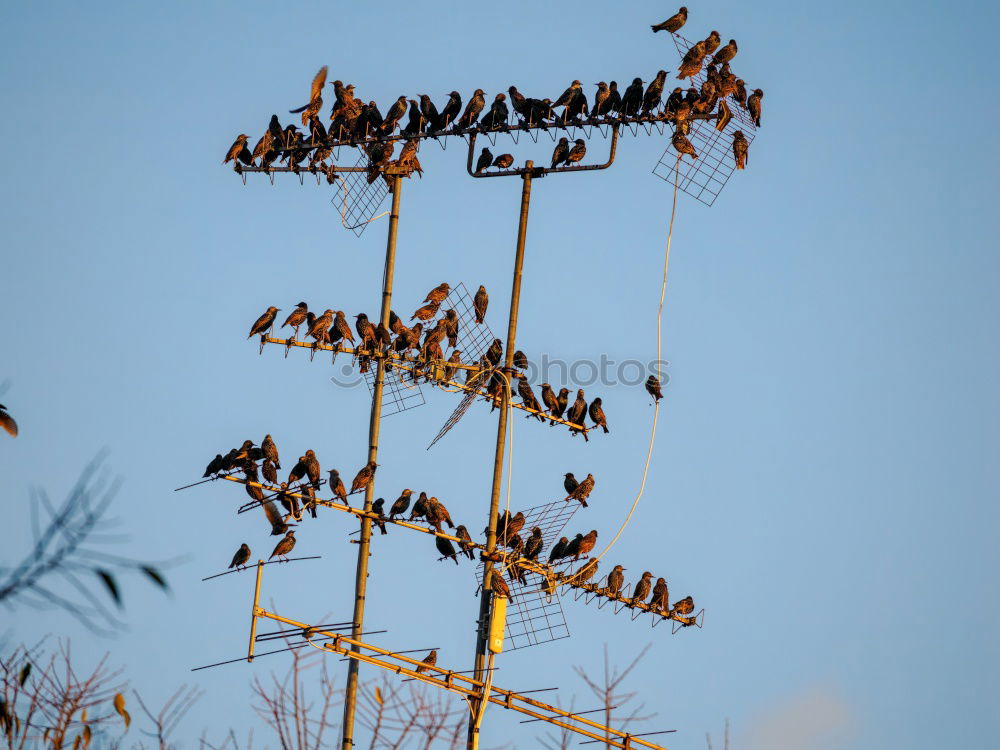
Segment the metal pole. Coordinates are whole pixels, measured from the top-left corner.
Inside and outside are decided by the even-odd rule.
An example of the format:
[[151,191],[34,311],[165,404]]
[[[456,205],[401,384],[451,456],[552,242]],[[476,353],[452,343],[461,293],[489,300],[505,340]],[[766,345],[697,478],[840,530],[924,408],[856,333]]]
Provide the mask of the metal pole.
[[[401,187],[401,176],[395,173],[391,176],[392,202],[389,224],[380,317],[381,323],[388,329],[392,292]],[[372,522],[370,517],[364,516],[361,522],[355,589],[355,602],[352,627],[352,638],[356,640],[361,636],[363,626]],[[385,358],[379,357],[377,361],[369,428],[369,440],[368,461],[373,463],[377,458],[385,368]],[[353,731],[357,696],[359,660],[350,659],[345,696],[342,742],[342,750],[353,750]],[[366,487],[364,506],[365,512],[370,512],[373,503],[375,478]],[[357,651],[358,647],[353,645],[352,650]]]
[[247,662],[252,662],[254,657],[254,650],[255,644],[260,590],[261,586],[262,570],[264,563],[260,558],[257,565],[255,589],[251,612],[252,616]]
[[[522,176],[523,182],[510,308],[503,372],[508,379],[513,371],[513,359],[520,298],[525,241],[530,201],[533,161],[527,160]],[[498,425],[491,496],[487,530],[486,554],[491,555],[496,549],[496,527],[507,435],[509,392],[508,388],[503,388],[501,396],[501,405]],[[477,644],[474,668],[474,678],[483,683],[492,600],[491,583],[493,564],[488,558],[484,565],[483,588],[480,594],[480,609],[477,634]],[[479,727],[476,721],[476,714],[485,708],[477,702],[469,726],[467,748],[475,750],[479,742]]]

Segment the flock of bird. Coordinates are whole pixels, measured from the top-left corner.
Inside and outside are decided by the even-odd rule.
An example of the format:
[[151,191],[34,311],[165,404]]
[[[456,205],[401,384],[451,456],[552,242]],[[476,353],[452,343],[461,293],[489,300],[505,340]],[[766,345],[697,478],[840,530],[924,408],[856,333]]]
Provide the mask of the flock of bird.
[[[314,346],[353,346],[362,373],[368,370],[371,356],[395,353],[400,359],[424,365],[412,367],[414,381],[421,372],[428,381],[438,372],[441,382],[454,382],[460,369],[466,369],[465,385],[475,389],[496,408],[500,403],[508,382],[500,368],[503,355],[503,343],[495,338],[484,355],[476,363],[463,363],[461,350],[457,349],[461,322],[455,309],[446,309],[441,317],[431,324],[452,289],[446,281],[431,290],[410,319],[412,326],[408,326],[391,310],[388,329],[380,322],[375,326],[364,312],[355,315],[355,329],[351,328],[343,311],[328,309],[318,316],[309,310],[307,303],[299,302],[280,327],[293,329],[290,341],[297,339],[301,326],[306,325],[306,336],[313,339]],[[541,402],[523,373],[529,366],[528,357],[518,349],[513,356],[513,367],[517,370],[515,390],[523,406],[541,421],[546,413],[551,419],[569,422],[572,434],[582,433],[587,440],[585,421],[587,417],[606,434],[609,430],[601,397],[595,398],[588,404],[583,389],[578,389],[575,402],[569,403],[569,388],[563,387],[557,393],[549,383],[541,383]],[[271,305],[251,326],[248,338],[257,335],[266,336],[275,326],[280,309]],[[472,301],[476,326],[484,322],[490,296],[481,284]],[[646,383],[646,390],[658,401],[662,396],[658,380],[652,376]],[[441,364],[440,370],[428,366],[433,363]],[[445,346],[452,350],[446,359]]]
[[[426,93],[415,99],[400,94],[383,117],[375,101],[365,102],[355,94],[355,85],[332,81],[335,99],[326,126],[321,119],[328,68],[324,65],[313,79],[308,103],[289,112],[300,115],[304,133],[294,124],[283,125],[273,114],[266,130],[251,151],[248,134],[240,134],[227,152],[224,162],[269,168],[275,161],[296,169],[308,159],[308,169],[317,170],[332,154],[335,145],[362,145],[369,159],[369,182],[373,182],[391,163],[408,175],[415,171],[422,175],[414,136],[507,130],[511,127],[508,99],[517,119],[514,127],[564,127],[575,125],[643,120],[671,122],[675,126],[671,141],[678,154],[699,158],[688,137],[691,119],[707,119],[715,113],[722,124],[730,118],[729,99],[746,110],[756,126],[760,127],[763,92],[759,87],[748,94],[744,80],[733,74],[730,63],[739,51],[735,39],[722,46],[718,31],[693,45],[682,58],[677,78],[692,81],[705,67],[705,80],[700,87],[676,87],[665,97],[668,72],[661,69],[648,85],[638,76],[620,93],[617,82],[599,82],[591,104],[577,79],[556,99],[527,97],[511,85],[507,94],[497,93],[488,109],[484,89],[477,89],[464,107],[460,92],[452,91],[440,111]],[[561,138],[553,153],[552,166],[575,164],[584,158],[587,145],[579,138],[570,146],[567,138]],[[485,148],[477,161],[477,173],[492,167],[507,168],[513,163],[513,156],[505,153],[495,157]],[[745,168],[749,144],[742,131],[734,132],[732,147],[738,170]],[[676,33],[687,22],[688,10],[683,6],[675,15],[651,29]],[[392,161],[396,129],[405,141],[398,160]]]

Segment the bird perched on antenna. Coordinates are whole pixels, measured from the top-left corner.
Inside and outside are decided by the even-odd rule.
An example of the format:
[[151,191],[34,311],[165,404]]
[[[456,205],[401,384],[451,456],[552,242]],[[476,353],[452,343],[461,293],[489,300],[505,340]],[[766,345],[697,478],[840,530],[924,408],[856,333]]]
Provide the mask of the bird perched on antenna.
[[555,168],[566,161],[569,152],[568,137],[561,137],[554,148],[551,161],[551,168]]
[[645,382],[645,389],[654,399],[657,404],[659,400],[663,398],[660,381],[656,376],[650,375]]
[[308,305],[304,302],[300,302],[292,311],[283,323],[282,328],[288,326],[293,327],[293,338],[297,336],[299,328],[302,323],[306,321],[308,313]]
[[691,156],[693,159],[697,159],[698,155],[690,141],[680,130],[676,130],[671,139],[672,144],[679,156],[686,154]]
[[435,545],[438,551],[441,555],[443,559],[452,559],[458,566],[457,551],[450,540],[440,536],[435,536]]
[[732,60],[736,55],[738,51],[737,43],[734,39],[730,39],[728,43],[716,52],[712,60],[712,64],[719,66]]
[[481,325],[484,321],[486,312],[488,307],[489,299],[488,293],[483,285],[480,285],[474,297],[473,302],[476,323]]
[[761,103],[764,93],[760,88],[754,90],[752,94],[748,97],[746,106],[757,128],[761,126]]
[[472,127],[477,122],[482,111],[485,105],[485,97],[483,89],[476,89],[473,96],[467,104],[461,118],[456,121],[454,125],[455,130]]
[[636,583],[630,603],[633,606],[644,602],[650,592],[652,573],[647,571],[642,574],[640,581]]
[[239,569],[244,568],[251,555],[251,551],[249,547],[246,543],[243,543],[234,555],[230,564],[228,567],[230,569],[234,568]]
[[566,556],[566,551],[570,543],[568,537],[563,536],[553,547],[550,553],[548,560],[549,564],[556,562]]
[[589,407],[589,415],[595,426],[600,426],[603,430],[604,433],[608,433],[609,431],[602,405],[602,399],[600,397],[593,399]]
[[325,85],[328,70],[327,66],[323,66],[314,77],[311,86],[310,98],[309,102],[301,107],[291,110],[290,113],[301,113],[301,119],[303,126],[307,125],[310,119],[318,115],[322,107],[323,102],[322,97],[322,91]]
[[[576,500],[584,507],[588,507],[587,500],[594,488],[595,482],[593,475],[588,473],[587,477],[581,482],[577,483],[575,487],[569,491],[565,501]],[[571,483],[572,474],[567,474],[564,486],[569,487]]]
[[741,170],[745,169],[747,161],[749,145],[747,140],[742,131],[737,130],[734,134],[732,148],[736,164],[736,169]]
[[494,130],[506,126],[509,116],[509,111],[506,102],[506,95],[502,93],[498,93],[495,97],[494,101],[490,109],[482,119],[480,126],[486,130]]
[[496,157],[496,158],[491,165],[502,169],[506,169],[512,166],[514,159],[513,154],[505,153]]
[[426,657],[422,660],[421,665],[417,666],[414,671],[420,673],[427,671],[427,666],[436,666],[437,656],[437,650],[431,650]]
[[655,613],[662,614],[667,614],[669,593],[667,584],[664,578],[660,577],[653,588],[652,597],[649,603],[649,610]]
[[467,529],[464,525],[458,525],[455,530],[455,534],[459,539],[459,545],[462,551],[470,560],[474,559],[474,551],[475,547]]
[[642,108],[643,113],[649,113],[658,108],[661,102],[663,90],[664,90],[667,73],[665,70],[660,70],[654,79],[649,85],[646,90],[643,97]]
[[494,596],[506,598],[513,600],[514,598],[510,592],[508,584],[499,570],[493,570],[491,577],[491,589]]
[[288,530],[285,537],[279,541],[269,558],[269,560],[277,556],[279,560],[288,561],[287,556],[293,549],[296,543],[295,534],[294,530]]
[[624,568],[620,565],[616,565],[608,575],[606,585],[603,592],[607,597],[617,598],[624,583],[624,578],[623,574]]
[[369,461],[358,473],[352,483],[350,494],[364,490],[368,487],[372,480],[378,465],[373,461]]
[[248,135],[244,134],[240,134],[236,139],[228,151],[223,163],[225,164],[235,160],[249,166],[253,164],[253,157],[247,146]]
[[576,139],[573,146],[566,155],[565,162],[566,165],[571,165],[580,162],[586,153],[586,145],[584,139]]
[[262,334],[268,330],[273,326],[278,308],[274,306],[270,306],[256,321],[253,325],[247,338],[249,338],[257,334]]
[[487,146],[483,148],[476,164],[475,173],[478,174],[491,166],[493,162],[493,155]]
[[653,32],[666,31],[672,33],[676,32],[683,27],[686,22],[688,15],[688,11],[686,7],[682,6],[677,13],[672,16],[661,23],[657,24],[651,26]]

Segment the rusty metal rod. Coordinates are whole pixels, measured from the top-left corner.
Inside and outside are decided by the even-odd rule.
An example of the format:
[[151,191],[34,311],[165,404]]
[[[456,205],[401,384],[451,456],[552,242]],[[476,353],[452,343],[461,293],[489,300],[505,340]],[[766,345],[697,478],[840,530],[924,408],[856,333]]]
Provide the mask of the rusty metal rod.
[[257,566],[255,588],[251,611],[251,626],[248,650],[247,661],[252,663],[254,656],[254,650],[256,638],[256,634],[259,600],[261,584],[262,572],[264,561],[259,559]]
[[[612,137],[608,160],[601,164],[551,168],[531,167],[532,177],[542,177],[547,174],[571,172],[593,171],[607,169],[613,164],[616,154],[619,127],[616,123],[612,128]],[[526,169],[501,170],[493,172],[475,172],[472,167],[473,163],[476,135],[474,132],[470,137],[467,164],[467,171],[473,178],[487,178],[520,175],[524,173]]]
[[[355,600],[352,629],[352,634],[356,639],[362,631],[364,617],[372,525],[371,509],[373,501],[375,481],[374,476],[366,489],[363,511],[368,515],[362,515],[355,586]],[[380,316],[380,322],[385,328],[389,328],[389,322],[394,272],[402,180],[398,173],[393,175],[391,185],[393,197],[389,222]],[[385,370],[385,358],[378,358],[374,387],[373,387],[369,434],[368,463],[377,461]],[[344,715],[342,731],[342,750],[353,750],[353,735],[357,696],[359,661],[353,658],[348,667],[348,675],[344,703]]]

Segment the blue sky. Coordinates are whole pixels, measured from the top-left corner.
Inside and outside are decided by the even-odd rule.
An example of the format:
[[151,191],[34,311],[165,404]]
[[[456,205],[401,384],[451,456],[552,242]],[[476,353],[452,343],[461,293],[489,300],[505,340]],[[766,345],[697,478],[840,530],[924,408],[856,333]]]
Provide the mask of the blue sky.
[[[659,715],[649,728],[676,728],[670,747],[696,748],[730,716],[738,747],[972,747],[994,737],[997,666],[997,480],[989,459],[998,452],[997,254],[993,226],[998,151],[986,29],[997,27],[997,6],[982,4],[716,2],[689,6],[688,37],[716,29],[739,40],[738,72],[765,90],[764,127],[752,145],[749,169],[734,176],[712,209],[680,196],[664,319],[664,349],[671,375],[647,489],[634,521],[609,557],[633,570],[652,569],[707,608],[706,629],[677,635],[566,600],[572,639],[503,656],[501,685],[524,690],[562,681],[561,698],[590,702],[570,665],[599,667],[603,642],[625,663],[648,641],[656,644],[631,683]],[[647,27],[675,10],[661,3],[512,3],[501,7],[382,4],[6,4],[0,12],[7,40],[0,52],[5,168],[0,175],[0,208],[7,321],[0,377],[12,380],[3,400],[23,426],[20,438],[0,441],[8,514],[3,556],[17,556],[27,545],[26,497],[34,485],[59,498],[102,446],[125,483],[115,507],[137,556],[188,559],[170,572],[172,598],[127,584],[128,633],[112,641],[90,638],[65,618],[22,609],[4,623],[14,639],[50,631],[73,636],[82,659],[109,651],[153,700],[195,680],[207,694],[188,719],[187,748],[202,730],[250,725],[248,677],[282,665],[273,661],[190,674],[191,666],[238,656],[245,645],[250,576],[201,583],[243,541],[264,552],[271,542],[249,518],[233,516],[240,488],[213,485],[175,494],[217,452],[270,431],[287,457],[310,448],[350,477],[365,460],[368,391],[331,386],[328,365],[267,350],[262,358],[244,333],[267,304],[289,308],[296,302],[376,315],[384,245],[384,219],[358,239],[341,228],[326,186],[241,181],[219,162],[237,132],[259,134],[270,114],[300,105],[320,64],[384,107],[400,94],[507,90],[554,97],[571,81],[626,80],[675,64],[673,44]],[[670,190],[651,173],[665,139],[623,137],[615,167],[605,173],[537,181],[533,194],[518,345],[532,356],[651,358]],[[492,290],[492,328],[503,330],[519,195],[516,180],[470,180],[458,144],[420,152],[426,175],[403,188],[395,308],[406,310],[442,279]],[[651,414],[641,388],[607,387],[602,395],[613,433],[588,443],[515,419],[513,505],[526,508],[552,498],[565,471],[594,472],[599,484],[584,524],[611,536],[638,488]],[[367,623],[393,648],[441,645],[441,663],[467,669],[473,649],[474,568],[437,564],[425,540],[398,533],[375,549]],[[423,449],[455,403],[451,395],[431,392],[428,405],[384,421],[378,495],[424,486],[474,529],[485,519],[496,420],[479,408],[429,454]],[[346,519],[328,514],[300,531],[299,550],[323,560],[267,574],[266,595],[292,617],[349,616],[355,551]],[[535,746],[515,717],[496,712],[486,718],[489,742]],[[552,146],[521,143],[516,158],[546,158]]]

